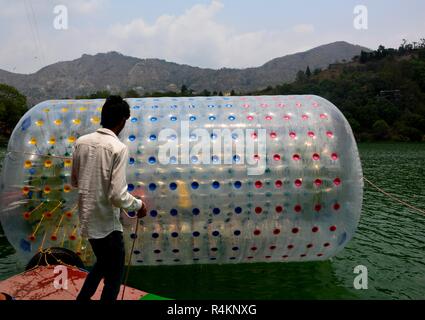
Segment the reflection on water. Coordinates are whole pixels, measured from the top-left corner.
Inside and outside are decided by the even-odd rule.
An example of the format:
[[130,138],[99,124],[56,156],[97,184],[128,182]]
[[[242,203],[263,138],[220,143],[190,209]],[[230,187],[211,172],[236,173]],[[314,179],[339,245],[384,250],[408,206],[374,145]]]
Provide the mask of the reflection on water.
[[[365,184],[365,197],[360,225],[355,237],[339,255],[330,261],[322,262],[219,265],[136,267],[131,269],[128,284],[149,292],[177,299],[311,299],[423,299],[425,292],[425,217],[394,202]],[[425,209],[425,144],[363,144],[359,146],[365,176],[387,191],[420,208]],[[12,249],[4,237],[0,236],[0,280],[21,271],[23,267],[18,265]],[[369,280],[369,290],[353,290],[354,269],[356,265],[364,265],[368,268]]]

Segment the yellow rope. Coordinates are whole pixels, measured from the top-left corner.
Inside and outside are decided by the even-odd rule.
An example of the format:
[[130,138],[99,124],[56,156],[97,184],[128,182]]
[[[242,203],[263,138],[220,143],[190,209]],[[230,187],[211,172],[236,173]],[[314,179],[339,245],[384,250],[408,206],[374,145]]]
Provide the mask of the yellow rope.
[[401,200],[385,191],[377,186],[368,179],[365,177],[363,177],[364,180],[370,184],[370,185],[383,194],[396,201],[408,207],[413,210],[417,211],[425,215],[425,210],[418,208],[402,200]]

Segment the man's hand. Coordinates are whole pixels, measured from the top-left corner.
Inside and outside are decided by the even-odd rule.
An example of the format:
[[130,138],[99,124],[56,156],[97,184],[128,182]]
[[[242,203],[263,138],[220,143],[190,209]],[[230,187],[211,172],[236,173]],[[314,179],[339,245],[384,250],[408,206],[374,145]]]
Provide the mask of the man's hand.
[[145,217],[147,214],[147,210],[146,206],[144,202],[142,202],[142,206],[139,210],[138,209],[137,216],[139,219]]

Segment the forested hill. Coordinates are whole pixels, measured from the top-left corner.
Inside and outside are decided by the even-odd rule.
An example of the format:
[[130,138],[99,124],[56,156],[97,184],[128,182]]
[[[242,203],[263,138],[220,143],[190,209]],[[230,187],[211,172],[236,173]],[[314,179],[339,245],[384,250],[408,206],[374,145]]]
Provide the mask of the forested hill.
[[331,65],[328,69],[322,71],[316,70],[312,72],[308,69],[304,72],[299,72],[296,81],[290,84],[284,84],[261,91],[255,94],[316,94],[328,99],[341,109],[349,121],[359,141],[374,140],[418,141],[424,140],[425,130],[425,39],[420,43],[408,44],[404,43],[397,49],[387,49],[380,45],[378,50],[371,52],[364,52],[349,63]]

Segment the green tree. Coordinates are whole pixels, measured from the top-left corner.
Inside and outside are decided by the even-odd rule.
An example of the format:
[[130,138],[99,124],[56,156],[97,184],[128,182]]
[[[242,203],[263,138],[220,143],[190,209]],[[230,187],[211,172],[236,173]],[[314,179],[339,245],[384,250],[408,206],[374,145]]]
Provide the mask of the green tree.
[[310,69],[308,65],[305,72],[306,77],[309,78],[310,78],[312,74]]
[[375,138],[379,139],[380,140],[385,140],[389,139],[390,135],[390,128],[389,126],[385,120],[377,120],[373,125],[373,127],[372,127]]
[[22,116],[27,110],[27,104],[26,97],[20,93],[17,89],[11,86],[4,84],[0,84],[0,135],[8,137]]

